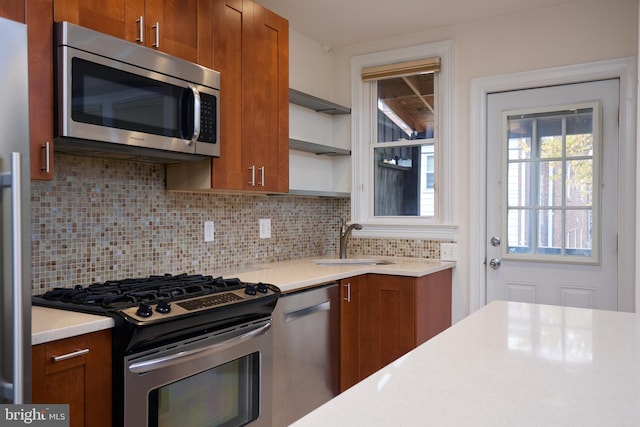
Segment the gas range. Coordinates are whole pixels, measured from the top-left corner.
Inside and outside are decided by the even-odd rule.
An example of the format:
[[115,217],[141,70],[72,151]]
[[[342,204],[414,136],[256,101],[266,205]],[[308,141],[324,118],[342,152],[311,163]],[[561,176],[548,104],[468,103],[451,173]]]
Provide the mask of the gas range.
[[[114,426],[160,425],[158,419],[166,415],[167,408],[162,409],[165,394],[171,394],[174,386],[183,393],[194,386],[191,379],[207,377],[206,381],[195,382],[202,388],[195,391],[194,395],[210,395],[194,413],[215,411],[207,417],[221,416],[215,403],[216,396],[233,396],[239,402],[228,407],[244,408],[242,413],[235,414],[226,425],[246,425],[245,420],[253,420],[252,425],[268,426],[271,422],[272,332],[272,314],[281,292],[276,286],[262,283],[245,283],[236,278],[226,278],[201,275],[166,275],[103,282],[72,288],[58,288],[32,298],[33,304],[55,308],[111,316],[116,323],[112,331],[112,395]],[[180,412],[181,405],[171,405],[171,411],[177,419],[188,419],[192,411],[189,405],[184,406],[187,415]],[[219,376],[231,376],[236,380],[210,381],[215,372]],[[247,402],[247,396],[251,396],[251,406]],[[252,409],[251,414],[245,414],[247,408]],[[229,412],[225,406],[223,413]]]
[[34,305],[109,316],[115,318],[117,333],[126,335],[126,351],[161,340],[165,341],[176,335],[182,337],[194,330],[200,331],[271,315],[281,291],[273,285],[262,283],[246,283],[236,278],[226,278],[195,274],[166,274],[109,281],[71,288],[56,288],[31,299]]

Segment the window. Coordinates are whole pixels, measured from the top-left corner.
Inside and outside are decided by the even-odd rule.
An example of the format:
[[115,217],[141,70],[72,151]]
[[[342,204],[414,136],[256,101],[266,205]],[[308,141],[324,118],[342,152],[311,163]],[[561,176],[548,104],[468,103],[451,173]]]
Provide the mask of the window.
[[455,238],[455,228],[453,224],[453,173],[451,115],[453,42],[441,42],[354,57],[352,61],[353,112],[352,157],[353,165],[352,220],[367,225],[360,234],[374,237]]
[[594,245],[594,236],[598,236],[599,222],[592,206],[598,205],[600,179],[597,164],[594,160],[598,154],[600,145],[598,129],[599,104],[574,105],[566,109],[546,111],[506,113],[507,138],[506,143],[508,168],[506,179],[507,184],[506,207],[507,257],[575,262],[598,262],[598,247]]

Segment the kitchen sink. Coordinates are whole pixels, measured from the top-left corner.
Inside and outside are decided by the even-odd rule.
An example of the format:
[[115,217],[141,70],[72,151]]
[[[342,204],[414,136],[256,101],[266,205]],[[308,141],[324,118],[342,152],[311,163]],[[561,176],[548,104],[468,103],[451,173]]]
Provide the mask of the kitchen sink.
[[373,259],[369,258],[365,259],[353,258],[348,258],[346,259],[318,259],[313,261],[318,265],[327,266],[352,265],[385,265],[394,264],[394,262],[386,260],[380,259]]

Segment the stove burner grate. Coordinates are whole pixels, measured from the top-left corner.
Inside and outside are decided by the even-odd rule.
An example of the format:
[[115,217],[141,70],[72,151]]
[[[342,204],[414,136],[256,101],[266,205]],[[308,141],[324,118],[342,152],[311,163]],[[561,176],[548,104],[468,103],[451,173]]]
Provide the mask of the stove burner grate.
[[153,303],[175,301],[221,292],[245,288],[244,284],[237,278],[223,279],[225,278],[202,275],[189,275],[185,274],[175,275],[165,274],[167,275],[157,275],[144,278],[135,278],[91,284],[85,287],[79,286],[72,288],[56,288],[43,294],[42,298],[48,301],[57,301],[91,307],[100,307],[106,309],[121,309],[135,306],[141,303]]

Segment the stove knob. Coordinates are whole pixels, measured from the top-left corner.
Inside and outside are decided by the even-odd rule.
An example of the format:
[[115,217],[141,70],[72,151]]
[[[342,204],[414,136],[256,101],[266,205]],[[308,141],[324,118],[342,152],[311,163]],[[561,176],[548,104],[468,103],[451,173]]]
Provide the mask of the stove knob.
[[158,303],[155,310],[159,313],[164,314],[168,314],[171,310],[171,306],[169,302],[160,300]]
[[268,287],[266,284],[262,283],[258,283],[257,287],[257,291],[263,293],[267,293],[268,291]]
[[250,295],[256,295],[256,287],[255,285],[247,284],[245,288],[245,294]]
[[145,303],[140,303],[140,304],[137,311],[136,312],[137,315],[141,317],[149,317],[153,314],[152,307],[149,305]]

